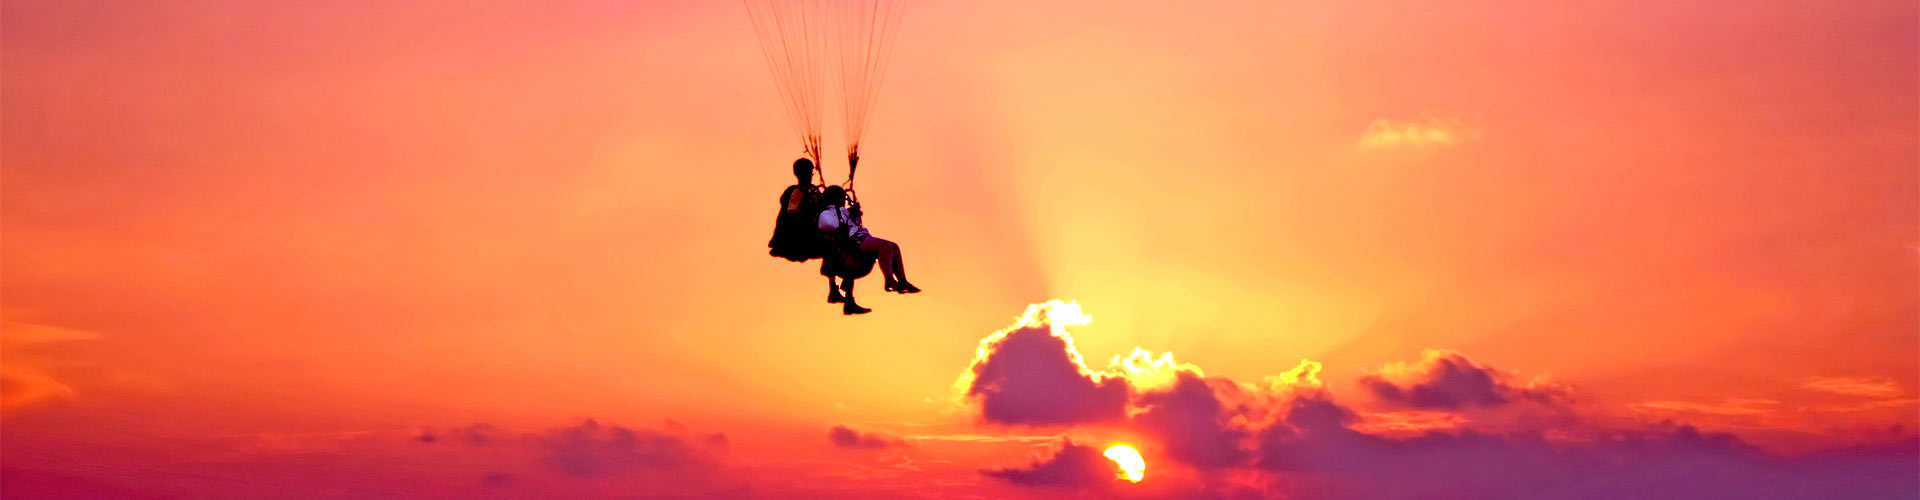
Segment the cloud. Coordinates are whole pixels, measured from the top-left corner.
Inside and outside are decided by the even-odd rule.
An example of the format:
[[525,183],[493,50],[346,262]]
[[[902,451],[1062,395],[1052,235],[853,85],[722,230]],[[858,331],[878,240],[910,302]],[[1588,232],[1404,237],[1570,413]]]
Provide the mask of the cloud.
[[1828,413],[1848,413],[1881,410],[1911,406],[1920,403],[1920,399],[1912,398],[1897,398],[1871,401],[1853,404],[1837,405],[1824,405],[1808,407],[1808,411]]
[[8,321],[3,324],[4,328],[0,330],[0,339],[9,345],[32,344],[84,340],[95,340],[100,338],[99,334],[94,332],[56,326],[15,321]]
[[1071,488],[1079,488],[1113,483],[1119,479],[1121,471],[1115,463],[1104,457],[1100,449],[1063,440],[1060,446],[1051,456],[1036,461],[1026,467],[982,470],[981,474],[1020,485]]
[[0,410],[9,411],[59,399],[66,399],[75,396],[75,391],[69,386],[41,371],[12,366],[0,367]]
[[1365,413],[1354,426],[1356,430],[1379,435],[1396,435],[1419,434],[1431,431],[1459,429],[1467,425],[1470,421],[1459,413],[1445,411],[1391,411]]
[[1456,352],[1441,350],[1426,350],[1421,361],[1413,365],[1395,363],[1360,379],[1361,386],[1383,401],[1393,405],[1410,408],[1452,410],[1474,407],[1495,407],[1521,401],[1555,403],[1564,401],[1569,394],[1565,387],[1540,381],[1516,385],[1512,375],[1477,363]]
[[[1920,440],[1896,426],[1877,445],[1802,457],[1772,455],[1730,434],[1711,432],[1679,422],[1635,423],[1597,414],[1574,404],[1572,388],[1494,368],[1452,351],[1429,350],[1415,363],[1393,363],[1359,379],[1375,411],[1363,411],[1339,402],[1320,379],[1323,366],[1308,359],[1255,385],[1206,375],[1196,366],[1174,363],[1170,354],[1155,358],[1138,349],[1103,373],[1086,370],[1060,322],[1048,322],[1041,304],[1016,326],[984,341],[973,367],[996,359],[1014,333],[1058,339],[1029,361],[1073,374],[1083,395],[1098,382],[1115,381],[1128,390],[1119,410],[1123,418],[1056,419],[1072,436],[1121,434],[1150,458],[1148,480],[1124,488],[1133,497],[1144,491],[1224,491],[1252,484],[1267,484],[1266,496],[1324,498],[1533,498],[1556,499],[1647,498],[1909,498],[1920,494],[1920,478],[1909,473],[1920,464]],[[1093,447],[1066,441],[1054,455],[1023,466],[982,472],[1017,485],[1078,489],[1111,488],[1113,468]],[[1732,399],[1716,404],[1650,401],[1634,408],[1738,415],[1771,408],[1772,400]],[[1197,481],[1195,487],[1170,488],[1179,481]]]
[[554,430],[536,437],[539,447],[545,451],[544,462],[554,469],[572,476],[599,476],[616,475],[631,470],[674,471],[693,468],[710,463],[713,448],[723,448],[727,445],[723,435],[713,434],[697,441],[658,431],[603,425],[590,418],[574,426]]
[[9,320],[0,323],[0,351],[6,354],[5,362],[0,364],[0,411],[11,411],[53,401],[73,398],[78,394],[69,384],[57,378],[43,366],[47,360],[36,357],[33,352],[42,345],[95,340],[101,336],[94,332],[56,326]]
[[1904,391],[1898,383],[1890,379],[1878,378],[1838,377],[1814,377],[1806,380],[1802,383],[1802,387],[1813,390],[1837,394],[1875,398],[1896,398],[1903,395]]
[[1368,431],[1357,413],[1322,393],[1299,393],[1286,400],[1286,411],[1257,434],[1255,467],[1282,477],[1292,493],[1319,498],[1527,498],[1550,499],[1650,498],[1896,498],[1920,494],[1920,481],[1903,471],[1920,465],[1920,451],[1911,442],[1837,451],[1830,455],[1794,458],[1770,455],[1730,434],[1706,432],[1692,426],[1668,421],[1625,430],[1588,427],[1491,434],[1468,428],[1428,431],[1400,438]]
[[1298,387],[1313,389],[1325,387],[1318,374],[1323,370],[1322,364],[1315,361],[1303,359],[1293,368],[1274,376],[1266,377],[1266,381],[1269,388],[1275,391],[1285,391],[1291,388]]
[[828,438],[836,447],[852,449],[879,449],[897,446],[904,446],[904,442],[897,438],[877,433],[864,433],[843,425],[836,425],[829,430]]
[[1703,403],[1680,401],[1650,401],[1631,404],[1631,407],[1643,411],[1710,414],[1714,415],[1731,416],[1760,415],[1775,412],[1781,410],[1781,403],[1775,400],[1754,398],[1728,398],[1716,403]]
[[1153,438],[1161,447],[1168,458],[1203,468],[1223,468],[1240,464],[1247,457],[1239,443],[1249,435],[1245,430],[1234,425],[1231,419],[1236,412],[1223,403],[1221,394],[1236,395],[1240,389],[1230,381],[1221,379],[1211,382],[1197,372],[1183,371],[1178,374],[1174,383],[1164,390],[1144,393],[1133,402],[1134,412],[1129,421],[1129,427]]
[[423,429],[416,439],[423,443],[432,444],[443,440],[476,446],[483,446],[498,441],[501,431],[490,424],[480,423],[442,431],[436,431],[432,429]]
[[[0,470],[9,498],[272,498],[402,498],[419,500],[497,498],[639,499],[644,498],[729,498],[749,491],[758,471],[741,467],[720,434],[625,427],[596,420],[585,420],[547,429],[509,430],[485,424],[424,431],[376,430],[259,433],[177,434],[151,434],[138,427],[120,430],[140,446],[88,444],[87,423],[74,424],[75,433],[19,432],[8,426],[8,444],[29,452],[17,458],[10,447],[5,470]],[[965,478],[976,471],[962,467],[952,473]],[[15,478],[37,476],[47,480],[18,483]],[[82,484],[98,484],[98,489],[75,489]]]
[[1064,326],[1087,322],[1077,304],[1052,301],[1031,306],[1013,326],[995,333],[981,341],[974,360],[963,373],[958,384],[964,398],[978,406],[980,418],[985,422],[1004,425],[1056,426],[1119,421],[1125,417],[1129,391],[1128,382],[1118,374],[1095,372],[1086,367]]
[[1920,464],[1920,455],[1907,448],[1843,451],[1834,456],[1795,459],[1770,456],[1728,434],[1704,432],[1687,425],[1664,423],[1637,430],[1607,432],[1585,440],[1558,439],[1547,433],[1486,434],[1470,430],[1428,433],[1408,438],[1381,437],[1344,427],[1302,426],[1295,422],[1269,429],[1260,444],[1261,466],[1296,480],[1295,486],[1321,498],[1525,498],[1548,499],[1654,498],[1911,498],[1920,488],[1910,470]]
[[1452,146],[1479,138],[1480,134],[1477,127],[1460,120],[1444,120],[1430,116],[1421,119],[1403,121],[1383,119],[1377,119],[1371,122],[1358,140],[1358,146],[1369,149],[1424,148]]

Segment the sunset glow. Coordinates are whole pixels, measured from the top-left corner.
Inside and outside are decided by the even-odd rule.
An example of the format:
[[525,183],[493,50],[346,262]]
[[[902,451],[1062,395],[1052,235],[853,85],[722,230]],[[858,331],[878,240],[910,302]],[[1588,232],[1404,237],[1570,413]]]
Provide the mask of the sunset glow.
[[1117,444],[1106,449],[1102,455],[1113,461],[1121,470],[1121,477],[1132,482],[1138,482],[1143,479],[1146,466],[1139,452],[1130,446],[1122,444]]

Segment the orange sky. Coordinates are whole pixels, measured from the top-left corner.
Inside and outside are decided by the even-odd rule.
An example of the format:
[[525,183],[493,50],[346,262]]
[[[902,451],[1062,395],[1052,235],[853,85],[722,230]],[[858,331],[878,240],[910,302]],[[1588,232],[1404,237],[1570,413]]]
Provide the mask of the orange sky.
[[[523,430],[564,427],[582,418],[651,429],[670,418],[695,432],[725,432],[738,460],[771,479],[816,457],[834,423],[924,439],[908,453],[827,456],[846,467],[901,459],[948,464],[876,480],[897,487],[992,484],[971,470],[1025,464],[1028,441],[971,446],[952,435],[1049,436],[1072,431],[981,426],[952,392],[979,342],[1034,302],[1075,299],[1095,320],[1072,334],[1094,370],[1138,346],[1249,384],[1315,359],[1330,390],[1365,406],[1360,377],[1443,348],[1513,373],[1571,387],[1582,410],[1622,421],[1681,420],[1786,453],[1854,443],[1889,426],[1920,427],[1914,396],[1920,380],[1920,13],[1911,2],[1362,2],[926,1],[909,12],[864,144],[860,192],[874,232],[902,244],[920,296],[884,295],[867,282],[867,317],[835,315],[812,268],[765,256],[775,201],[796,148],[743,9],[736,2],[579,0],[502,7],[443,2],[284,3],[206,0],[138,4],[5,1],[0,19],[0,190],[4,462],[12,471],[78,479],[90,459],[164,471],[180,447],[216,440],[283,443],[442,429],[478,423]],[[272,492],[213,480],[213,497],[252,498]],[[178,495],[179,484],[113,487]]]

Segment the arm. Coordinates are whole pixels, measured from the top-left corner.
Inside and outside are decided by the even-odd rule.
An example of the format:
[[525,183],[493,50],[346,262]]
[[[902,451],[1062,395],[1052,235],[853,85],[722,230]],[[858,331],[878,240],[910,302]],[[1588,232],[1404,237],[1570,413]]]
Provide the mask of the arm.
[[838,207],[833,207],[821,212],[817,219],[817,228],[824,232],[832,232],[841,228],[841,222]]

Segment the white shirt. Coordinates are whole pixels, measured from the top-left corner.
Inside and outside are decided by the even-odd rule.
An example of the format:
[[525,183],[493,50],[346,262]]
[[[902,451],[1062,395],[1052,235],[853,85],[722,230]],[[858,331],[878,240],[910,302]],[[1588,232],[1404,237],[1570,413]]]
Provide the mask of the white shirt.
[[864,233],[864,229],[857,225],[852,224],[845,208],[840,206],[831,206],[821,212],[817,220],[817,227],[823,232],[830,233],[845,228],[847,236],[857,236]]

